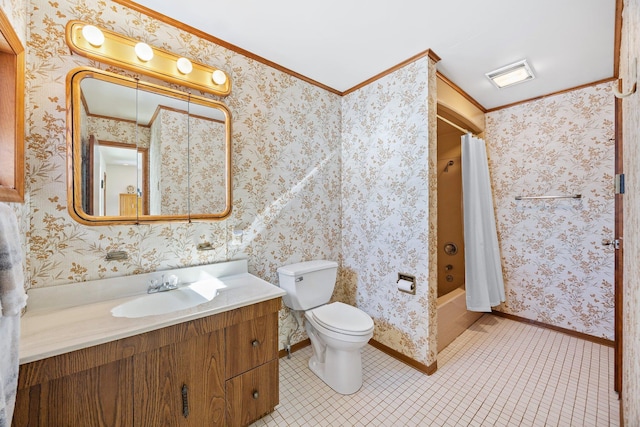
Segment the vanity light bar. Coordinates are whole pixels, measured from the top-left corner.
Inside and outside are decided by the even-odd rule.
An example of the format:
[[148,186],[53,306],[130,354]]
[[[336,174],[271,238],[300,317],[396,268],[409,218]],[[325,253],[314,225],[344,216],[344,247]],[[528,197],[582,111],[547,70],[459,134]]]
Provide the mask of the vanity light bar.
[[[146,45],[150,50],[150,55],[139,57],[140,48],[136,49],[139,41],[108,30],[90,25],[78,20],[72,20],[67,23],[66,30],[66,42],[73,52],[90,59],[105,63],[195,89],[220,96],[228,96],[231,91],[231,81],[228,75],[222,70],[193,61],[187,60],[191,66],[190,70],[182,57],[161,49]],[[89,32],[83,31],[87,26],[93,34],[97,30],[103,34],[105,40],[97,46],[95,40],[91,42],[84,36]]]

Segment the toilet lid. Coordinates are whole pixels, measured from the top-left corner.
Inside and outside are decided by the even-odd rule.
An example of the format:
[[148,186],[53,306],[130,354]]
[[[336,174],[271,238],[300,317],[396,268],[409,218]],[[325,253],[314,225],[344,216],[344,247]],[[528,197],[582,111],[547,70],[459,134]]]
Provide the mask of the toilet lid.
[[328,329],[349,334],[358,333],[367,333],[371,331],[374,325],[373,321],[369,315],[358,308],[340,302],[336,302],[316,308],[312,311],[312,315],[317,322]]

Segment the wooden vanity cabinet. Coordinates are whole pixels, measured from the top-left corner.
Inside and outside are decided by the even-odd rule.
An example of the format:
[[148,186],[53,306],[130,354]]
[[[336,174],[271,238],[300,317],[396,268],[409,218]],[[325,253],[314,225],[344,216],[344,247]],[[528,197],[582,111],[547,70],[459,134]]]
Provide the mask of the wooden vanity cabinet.
[[191,426],[234,426],[247,425],[273,410],[278,403],[277,316],[281,300],[277,298],[249,306],[182,323],[157,330],[21,365],[18,382],[18,390],[12,426],[68,427]]
[[231,427],[247,425],[272,411],[279,401],[278,350],[278,326],[278,313],[274,312],[267,315],[236,323],[226,329],[226,367],[227,425]]
[[[73,370],[72,365],[81,361],[67,358],[63,363],[40,363],[37,372],[30,372],[31,376],[50,377],[54,379],[43,381],[26,388],[18,388],[12,426],[112,426],[116,427],[133,425],[132,388],[123,386],[123,384],[132,384],[132,365],[130,359],[116,361],[62,376],[62,371]],[[20,370],[20,376],[24,375]]]
[[223,358],[224,350],[224,333],[222,330],[133,356],[134,375],[133,388],[133,426],[217,426],[224,425],[225,407]]

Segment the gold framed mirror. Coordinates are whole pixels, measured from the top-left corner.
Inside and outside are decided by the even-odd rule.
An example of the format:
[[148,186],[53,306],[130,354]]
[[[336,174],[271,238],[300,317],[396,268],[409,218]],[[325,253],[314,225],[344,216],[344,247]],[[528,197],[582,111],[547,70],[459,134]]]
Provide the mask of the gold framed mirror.
[[132,78],[92,68],[77,68],[67,75],[67,109],[68,209],[71,216],[78,222],[89,225],[104,225],[142,223],[163,221],[221,220],[230,215],[232,202],[231,181],[231,114],[223,103],[178,90],[145,82]]

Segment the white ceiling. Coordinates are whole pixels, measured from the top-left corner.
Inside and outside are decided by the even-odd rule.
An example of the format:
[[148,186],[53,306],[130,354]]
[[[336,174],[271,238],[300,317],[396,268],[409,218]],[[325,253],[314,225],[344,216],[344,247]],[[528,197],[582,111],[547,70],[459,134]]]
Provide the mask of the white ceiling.
[[99,148],[100,154],[106,164],[111,165],[113,164],[123,166],[131,166],[139,168],[137,169],[142,169],[143,162],[141,159],[142,153],[138,152],[135,146],[131,148],[120,147],[100,145]]
[[[394,1],[370,0],[366,1],[326,0],[314,3],[297,0],[274,0],[269,2],[254,0],[186,0],[172,1],[138,0],[137,3],[248,51],[341,92],[345,91],[429,48],[443,59],[438,64],[438,70],[487,109],[493,108],[613,77],[615,0],[398,0]],[[537,77],[532,81],[502,89],[495,88],[483,74],[524,58],[529,61]]]

